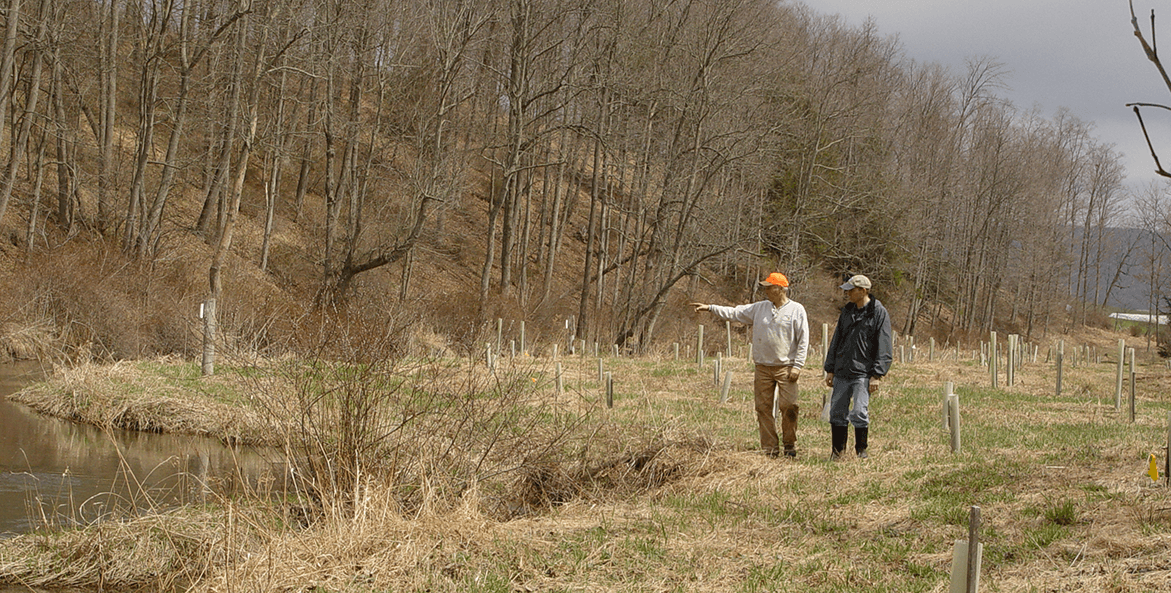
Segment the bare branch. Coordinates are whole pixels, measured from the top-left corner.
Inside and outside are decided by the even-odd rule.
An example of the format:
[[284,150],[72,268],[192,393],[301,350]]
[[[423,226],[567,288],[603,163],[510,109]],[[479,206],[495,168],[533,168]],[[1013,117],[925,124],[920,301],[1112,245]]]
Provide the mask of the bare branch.
[[[1131,22],[1134,30],[1134,34],[1139,41],[1148,59],[1155,65],[1161,76],[1166,87],[1171,91],[1171,78],[1162,64],[1160,59],[1154,46],[1148,43],[1139,26],[1138,21],[1133,8],[1133,0],[1130,3],[1132,17]],[[1152,31],[1152,42],[1155,36],[1154,19],[1154,13],[1153,9],[1151,13]]]
[[1139,122],[1153,159],[1156,165],[1156,174],[1165,177],[1171,178],[1171,174],[1164,170],[1161,165],[1148,133],[1141,115],[1139,105],[1134,105],[1133,110]]

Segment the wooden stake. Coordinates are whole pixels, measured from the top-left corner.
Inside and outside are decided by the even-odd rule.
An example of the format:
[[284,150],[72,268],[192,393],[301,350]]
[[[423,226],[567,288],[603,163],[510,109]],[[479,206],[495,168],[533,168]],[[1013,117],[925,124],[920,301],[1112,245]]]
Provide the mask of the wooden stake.
[[1129,418],[1131,423],[1135,423],[1136,405],[1136,387],[1135,382],[1136,378],[1135,363],[1135,348],[1128,348],[1129,369],[1130,395]]
[[562,370],[562,366],[560,362],[555,362],[555,375],[556,393],[559,397],[564,391],[563,376]]
[[704,331],[704,327],[701,323],[698,327],[697,335],[696,360],[697,367],[702,367],[704,355],[703,354]]
[[605,381],[605,386],[607,406],[609,408],[613,408],[613,387],[612,372],[606,372],[604,377]]
[[[825,360],[828,355],[830,343],[829,344],[828,323],[823,323],[821,327],[821,341],[823,358],[822,356],[823,368]],[[823,379],[825,375],[824,367],[823,370]]]
[[1116,388],[1115,411],[1120,410],[1122,397],[1123,375],[1125,352],[1125,339],[1119,339],[1118,346],[1118,353],[1116,379]]
[[941,410],[942,408],[942,425],[944,431],[950,431],[949,401],[953,393],[954,386],[953,382],[949,381],[945,382]]
[[1006,387],[1011,387],[1014,385],[1015,373],[1015,335],[1010,333],[1007,337],[1006,376]]
[[952,452],[956,454],[960,453],[961,449],[960,417],[959,402],[958,395],[952,393],[948,398],[949,424],[951,435],[951,446]]
[[779,385],[774,385],[774,390],[772,400],[773,404],[772,406],[772,410],[774,421],[776,418],[778,413],[779,403]]
[[977,593],[979,581],[979,561],[980,557],[979,550],[979,532],[981,520],[980,506],[972,506],[970,510],[968,547],[966,569],[967,575],[966,582],[967,584],[966,589],[967,593]]
[[1062,389],[1063,367],[1063,354],[1059,349],[1055,356],[1056,372],[1056,396],[1060,397]]
[[997,333],[993,331],[990,332],[989,351],[989,361],[991,384],[992,389],[998,389],[998,361],[999,357],[997,349]]
[[725,320],[725,324],[726,336],[726,341],[727,345],[725,353],[730,359],[733,355],[732,346],[732,341],[730,325],[730,321]]

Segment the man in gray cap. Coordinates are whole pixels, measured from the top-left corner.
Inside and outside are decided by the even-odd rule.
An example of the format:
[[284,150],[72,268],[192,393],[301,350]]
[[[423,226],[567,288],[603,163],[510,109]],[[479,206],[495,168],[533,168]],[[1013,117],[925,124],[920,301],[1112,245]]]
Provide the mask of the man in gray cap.
[[840,287],[849,301],[842,309],[831,341],[826,353],[823,369],[826,373],[826,385],[833,388],[830,400],[830,417],[832,445],[831,459],[838,459],[847,445],[849,424],[855,427],[855,451],[859,458],[867,459],[869,417],[868,408],[870,395],[878,391],[883,378],[888,372],[892,359],[892,340],[890,316],[884,306],[877,299],[870,297],[871,282],[865,275],[853,275]]
[[[796,457],[796,432],[799,408],[797,381],[807,356],[809,332],[807,315],[803,306],[789,298],[789,281],[783,273],[775,272],[759,283],[764,289],[766,300],[734,307],[692,303],[696,311],[708,311],[720,318],[752,325],[753,355],[755,365],[754,382],[754,406],[757,418],[762,450],[771,457],[778,457],[778,443],[783,444],[785,457]],[[773,412],[774,392],[781,423],[781,434],[779,438]]]

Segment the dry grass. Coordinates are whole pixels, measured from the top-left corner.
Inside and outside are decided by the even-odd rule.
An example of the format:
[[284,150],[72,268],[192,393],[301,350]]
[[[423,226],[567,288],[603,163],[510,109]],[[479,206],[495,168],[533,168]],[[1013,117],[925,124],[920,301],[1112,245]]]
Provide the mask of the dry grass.
[[[549,361],[525,361],[523,370],[539,380],[525,401],[552,418],[578,418],[578,428],[553,456],[469,486],[456,499],[422,480],[417,506],[403,508],[398,485],[367,478],[355,487],[345,512],[322,511],[307,526],[291,513],[298,506],[239,500],[72,532],[21,536],[0,544],[0,577],[4,582],[57,586],[149,586],[200,591],[946,591],[952,543],[965,536],[968,507],[981,506],[985,549],[982,588],[987,591],[1171,591],[1171,502],[1167,488],[1146,476],[1148,453],[1164,454],[1171,371],[1154,359],[1139,367],[1137,422],[1114,410],[1114,367],[1110,361],[1066,369],[1063,396],[1053,394],[1053,367],[1042,362],[1024,366],[1014,387],[990,390],[987,369],[970,360],[897,365],[884,393],[874,399],[870,460],[827,461],[829,431],[815,419],[822,388],[806,376],[796,462],[760,456],[750,406],[748,363],[726,359],[725,368],[735,373],[730,403],[719,405],[710,370],[664,359],[603,359],[616,381],[615,408],[605,410],[593,358],[562,358],[568,393],[553,394]],[[964,451],[953,455],[939,421],[943,381],[954,381],[963,406]]]
[[0,362],[10,362],[16,360],[41,360],[49,358],[56,350],[56,340],[55,329],[49,321],[43,319],[29,323],[7,323],[0,326]]
[[275,428],[269,418],[254,409],[247,400],[251,382],[228,369],[212,377],[200,377],[198,365],[164,357],[144,361],[104,364],[86,363],[70,367],[58,367],[47,381],[28,387],[10,397],[44,414],[102,427],[154,432],[211,436],[226,442],[259,444],[271,441]]

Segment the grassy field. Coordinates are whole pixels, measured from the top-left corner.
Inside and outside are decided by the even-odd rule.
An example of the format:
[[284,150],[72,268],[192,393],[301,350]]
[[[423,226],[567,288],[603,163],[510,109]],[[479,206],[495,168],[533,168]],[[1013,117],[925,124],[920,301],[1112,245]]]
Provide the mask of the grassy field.
[[[1163,463],[1171,404],[1171,372],[1161,360],[1141,361],[1137,373],[1137,415],[1131,424],[1127,405],[1115,410],[1113,360],[1065,368],[1062,396],[1054,394],[1055,368],[1041,360],[1018,369],[1015,386],[992,389],[987,368],[969,354],[956,361],[954,352],[943,362],[896,363],[882,392],[871,401],[870,459],[829,461],[829,428],[817,418],[824,388],[813,368],[803,376],[797,460],[772,459],[760,454],[751,403],[751,365],[741,358],[722,362],[734,374],[728,402],[721,403],[711,367],[685,361],[603,357],[603,368],[614,376],[614,408],[608,410],[594,357],[561,357],[565,392],[554,390],[553,362],[545,358],[502,361],[496,375],[466,361],[445,361],[447,371],[526,388],[514,405],[528,408],[519,437],[560,434],[550,455],[525,457],[499,472],[486,471],[452,497],[430,492],[427,479],[415,483],[414,504],[404,505],[401,484],[359,479],[343,511],[321,513],[311,521],[290,520],[288,505],[262,498],[224,499],[213,505],[97,525],[79,531],[32,534],[0,542],[0,582],[42,586],[139,587],[204,591],[509,591],[947,592],[953,543],[966,537],[969,507],[982,508],[983,591],[1171,591],[1171,501],[1165,479],[1156,484],[1146,473],[1152,452]],[[952,381],[961,401],[962,451],[952,454],[941,411],[944,382]],[[196,396],[249,408],[249,381],[223,379],[225,386],[187,389]],[[180,362],[139,366],[141,376],[197,383]],[[40,391],[78,394],[58,386]],[[506,417],[494,416],[498,436]]]

